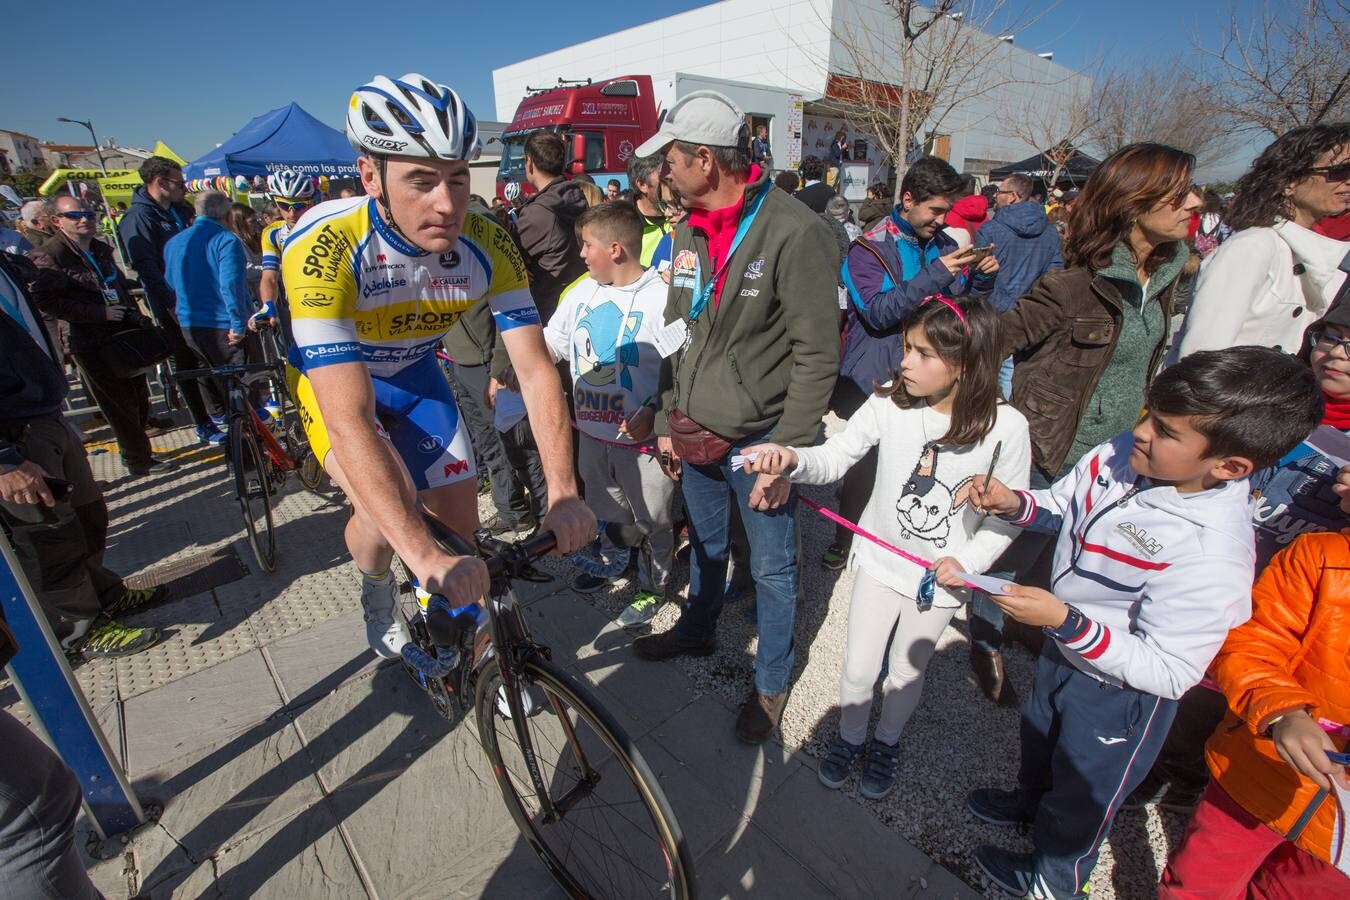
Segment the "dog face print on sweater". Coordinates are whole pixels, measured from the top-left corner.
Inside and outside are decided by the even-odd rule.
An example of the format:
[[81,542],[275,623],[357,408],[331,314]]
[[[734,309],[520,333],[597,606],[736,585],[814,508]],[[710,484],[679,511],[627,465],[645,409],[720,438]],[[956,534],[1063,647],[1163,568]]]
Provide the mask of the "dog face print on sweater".
[[967,477],[951,487],[937,478],[938,450],[937,445],[929,444],[925,448],[914,471],[906,483],[896,504],[898,522],[905,538],[916,537],[931,542],[939,549],[945,547],[951,531],[951,521],[968,503],[972,477]]

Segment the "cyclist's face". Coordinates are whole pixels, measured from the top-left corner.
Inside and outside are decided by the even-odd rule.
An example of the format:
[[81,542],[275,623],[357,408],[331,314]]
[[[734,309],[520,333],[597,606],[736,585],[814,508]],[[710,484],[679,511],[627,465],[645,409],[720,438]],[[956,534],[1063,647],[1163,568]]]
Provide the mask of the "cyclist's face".
[[[470,192],[470,176],[467,162],[389,158],[383,187],[389,196],[383,198],[403,234],[421,249],[433,253],[446,253],[455,246],[467,212]],[[367,157],[361,157],[358,162],[367,193],[377,197],[381,196],[381,186],[375,163]]]

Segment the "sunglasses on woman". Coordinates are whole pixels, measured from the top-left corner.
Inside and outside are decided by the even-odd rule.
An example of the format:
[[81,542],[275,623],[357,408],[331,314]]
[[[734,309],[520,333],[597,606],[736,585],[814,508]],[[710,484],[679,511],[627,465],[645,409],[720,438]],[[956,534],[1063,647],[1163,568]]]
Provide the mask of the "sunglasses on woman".
[[1308,170],[1310,174],[1321,174],[1329,184],[1350,181],[1350,162],[1344,162],[1333,165],[1312,167]]

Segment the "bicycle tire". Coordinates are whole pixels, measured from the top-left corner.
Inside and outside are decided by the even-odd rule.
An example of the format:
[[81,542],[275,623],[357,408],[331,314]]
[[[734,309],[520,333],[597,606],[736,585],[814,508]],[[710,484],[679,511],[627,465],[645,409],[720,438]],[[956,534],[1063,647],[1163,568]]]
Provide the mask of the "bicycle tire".
[[[542,722],[563,736],[567,751],[575,758],[574,745],[589,743],[576,729],[583,723],[590,729],[592,746],[587,752],[602,773],[598,784],[634,791],[636,801],[621,797],[622,813],[612,812],[604,835],[584,834],[589,844],[598,847],[603,861],[584,872],[580,849],[569,844],[565,853],[554,848],[550,842],[564,825],[598,824],[592,808],[571,805],[557,822],[544,822],[539,813],[530,811],[518,785],[534,793],[522,753],[517,761],[504,758],[499,725],[510,722],[499,709],[498,693],[502,683],[498,659],[492,659],[479,674],[475,703],[479,735],[505,802],[523,836],[565,893],[577,898],[667,897],[682,900],[696,896],[686,842],[660,785],[631,739],[586,687],[548,661],[536,659],[525,662],[518,673],[521,684],[535,686],[544,698],[544,710],[523,718],[529,729]],[[653,844],[638,861],[614,857],[615,846],[626,852],[634,845],[619,835],[649,825]],[[552,755],[535,735],[530,735],[539,769],[551,787],[557,785],[564,768],[542,757]],[[569,738],[559,719],[557,701],[564,703],[574,732]],[[629,876],[647,889],[614,886],[614,875]],[[517,727],[510,723],[506,735],[516,738],[516,752],[520,749]],[[600,889],[593,880],[603,875],[609,880],[609,889]],[[592,783],[586,797],[599,796]],[[572,775],[579,770],[573,762]]]
[[[276,562],[275,532],[271,504],[270,461],[264,458],[250,424],[241,416],[234,416],[230,424],[229,433],[230,458],[235,480],[236,494],[245,523],[249,543],[261,568],[268,573],[275,572]],[[250,472],[257,483],[256,489],[250,486]]]

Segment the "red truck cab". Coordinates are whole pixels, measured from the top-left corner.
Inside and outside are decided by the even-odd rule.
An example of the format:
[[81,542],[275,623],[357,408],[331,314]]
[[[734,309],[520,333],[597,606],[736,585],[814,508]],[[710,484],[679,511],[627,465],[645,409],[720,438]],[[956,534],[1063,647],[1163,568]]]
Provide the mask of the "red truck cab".
[[583,173],[589,174],[603,191],[610,178],[618,179],[622,188],[627,186],[626,165],[637,147],[657,131],[658,117],[650,75],[629,75],[594,83],[558,87],[533,93],[522,100],[510,124],[501,136],[502,152],[496,187],[497,196],[503,197],[507,183],[518,182],[526,195],[535,191],[526,181],[524,171],[524,143],[529,134],[539,130],[549,130],[562,135],[568,146],[570,163],[564,175],[570,177]]

